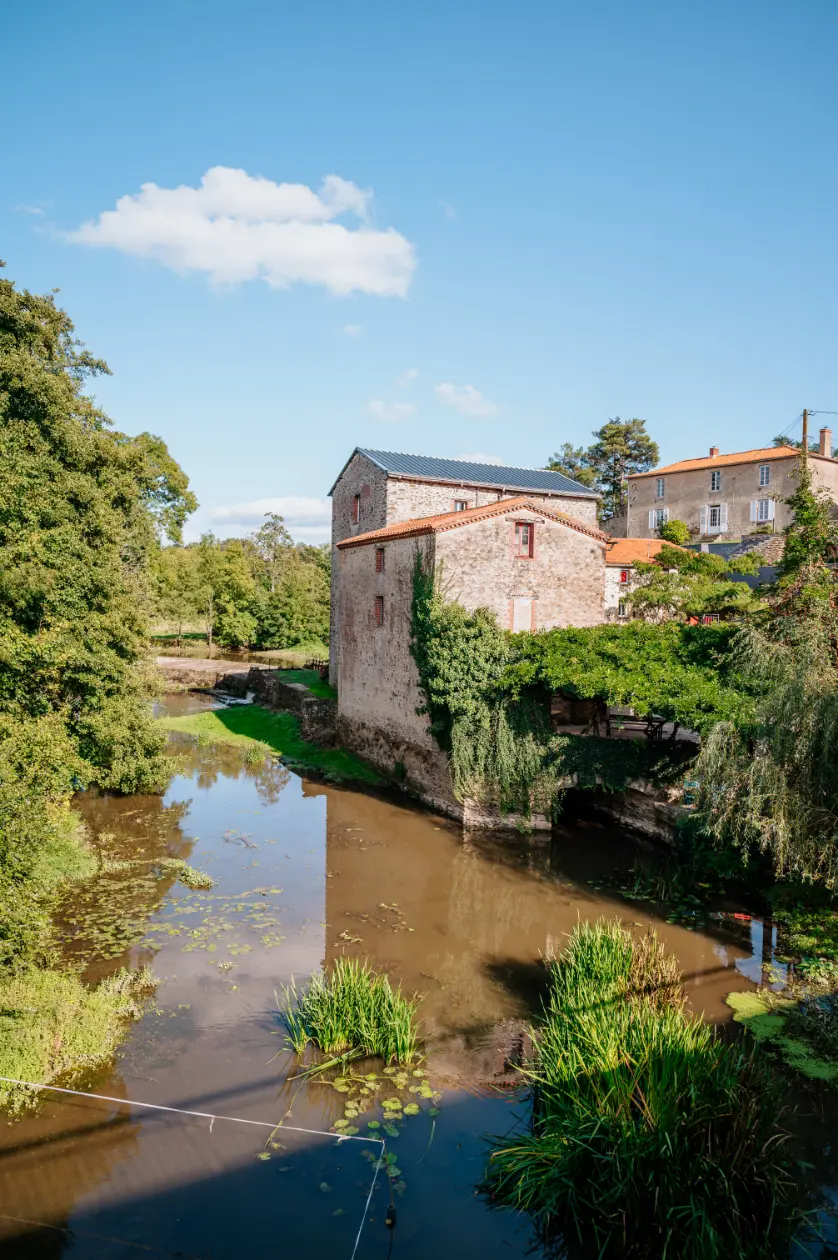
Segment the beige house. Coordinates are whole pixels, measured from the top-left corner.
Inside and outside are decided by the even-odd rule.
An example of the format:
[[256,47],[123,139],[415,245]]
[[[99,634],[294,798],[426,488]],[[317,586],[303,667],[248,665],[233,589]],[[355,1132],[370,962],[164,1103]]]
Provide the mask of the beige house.
[[335,680],[338,690],[338,723],[341,742],[391,772],[397,764],[421,796],[431,804],[469,823],[491,825],[493,819],[454,800],[446,758],[431,734],[427,715],[419,712],[423,703],[416,667],[409,651],[414,568],[418,554],[438,574],[447,595],[470,610],[488,606],[496,615],[500,625],[514,631],[593,625],[603,621],[606,537],[594,524],[577,519],[536,495],[507,497],[490,503],[397,522],[342,539],[335,545],[339,596],[335,629],[339,648]]
[[330,681],[337,683],[341,645],[339,634],[342,572],[336,548],[344,540],[377,530],[393,523],[496,504],[501,499],[524,493],[537,503],[565,513],[597,530],[598,494],[556,471],[496,465],[359,448],[355,448],[329,492],[332,498],[332,566],[330,664]]
[[[628,621],[630,614],[627,597],[637,584],[638,577],[636,569],[637,562],[649,563],[655,560],[664,546],[672,546],[658,538],[624,538],[610,540],[607,545],[605,558],[604,617],[610,621]],[[684,550],[676,546],[677,551]]]
[[[711,447],[708,457],[681,461],[628,477],[628,513],[625,532],[628,538],[641,538],[655,533],[667,521],[679,519],[688,525],[694,537],[716,539],[741,537],[762,526],[779,533],[789,523],[790,511],[783,501],[793,493],[796,485],[795,471],[800,452],[794,447],[782,446],[756,449],[732,454],[721,454],[718,447]],[[838,500],[838,461],[831,457],[831,431],[825,427],[820,430],[819,451],[808,456],[815,487],[823,487],[834,500]]]

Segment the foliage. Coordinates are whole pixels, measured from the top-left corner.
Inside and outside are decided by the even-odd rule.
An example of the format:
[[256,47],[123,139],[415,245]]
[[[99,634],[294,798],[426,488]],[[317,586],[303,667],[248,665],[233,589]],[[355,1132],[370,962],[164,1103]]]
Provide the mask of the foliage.
[[547,467],[561,471],[594,488],[602,495],[600,514],[604,520],[625,514],[628,502],[628,488],[627,477],[632,474],[648,471],[658,461],[658,446],[646,432],[644,420],[634,418],[624,422],[617,418],[611,419],[593,434],[595,441],[586,451],[566,443],[549,461]]
[[658,533],[661,538],[670,543],[679,546],[685,546],[690,540],[691,535],[689,527],[685,522],[678,519],[672,519],[665,522],[659,529]]
[[342,1055],[380,1057],[388,1063],[410,1063],[417,1055],[416,1013],[421,999],[416,995],[404,997],[399,986],[393,987],[386,973],[375,973],[369,965],[353,959],[339,958],[328,975],[316,974],[304,990],[298,991],[293,980],[291,985],[283,988],[283,1018],[288,1034],[288,1044],[301,1056],[310,1043],[329,1056]]
[[617,921],[577,926],[561,959],[550,963],[550,987],[537,1037],[537,1054],[526,1069],[533,1086],[532,1126],[524,1136],[495,1140],[483,1188],[496,1203],[533,1213],[543,1241],[579,1256],[658,1257],[671,1254],[691,1260],[784,1256],[799,1219],[789,1162],[783,1157],[776,1092],[753,1054],[720,1041],[711,1027],[685,1015],[676,961],[667,957],[654,936],[638,942]]
[[165,717],[157,720],[161,729],[195,737],[202,742],[240,745],[243,751],[258,741],[287,764],[300,769],[315,771],[334,781],[358,781],[373,785],[381,783],[381,776],[368,765],[352,754],[341,749],[324,748],[304,741],[300,736],[300,721],[291,714],[274,712],[257,705],[242,705],[224,709],[213,710],[176,718]]
[[734,1012],[733,1020],[745,1026],[761,1046],[768,1046],[779,1054],[786,1064],[810,1079],[838,1084],[838,1005],[833,994],[798,1001],[766,992],[731,992],[725,1000]]
[[533,688],[564,691],[580,698],[597,698],[607,705],[629,705],[642,715],[653,714],[703,733],[719,720],[736,718],[749,701],[729,663],[729,648],[736,629],[726,625],[692,626],[674,622],[654,624],[635,621],[628,624],[561,629],[516,637],[517,658],[508,666],[503,683],[512,695]]
[[699,617],[707,613],[717,613],[724,618],[739,617],[759,610],[765,605],[745,582],[735,581],[732,574],[757,573],[757,560],[749,554],[729,561],[713,554],[688,551],[672,546],[662,547],[654,562],[636,564],[637,580],[625,597],[634,615],[647,620]]
[[111,430],[109,420],[83,391],[87,379],[108,370],[74,340],[72,323],[50,296],[37,296],[0,278],[0,566],[0,712],[21,722],[60,712],[74,747],[87,764],[87,774],[105,787],[124,790],[160,788],[166,774],[161,742],[146,704],[152,690],[149,673],[143,668],[147,641],[148,567],[162,533],[177,540],[185,515],[196,506],[184,476],[160,439],[146,433],[133,439]]
[[281,681],[303,684],[315,697],[326,699],[337,699],[337,690],[323,679],[318,671],[313,669],[287,669],[282,671]]
[[[781,434],[776,436],[771,440],[774,447],[793,447],[802,451],[803,443],[801,438],[792,438],[785,435]],[[818,454],[820,450],[819,438],[810,438],[808,444],[809,453]],[[832,458],[838,458],[838,446],[831,448],[831,454]]]
[[793,592],[800,611],[806,616],[810,604],[835,606],[835,576],[829,565],[838,546],[838,524],[832,515],[833,503],[824,489],[813,489],[811,473],[807,461],[799,458],[795,472],[797,486],[786,502],[792,513],[792,518],[783,531],[784,541],[783,555],[777,567],[778,593]]
[[[147,971],[120,971],[89,989],[75,973],[30,967],[0,974],[0,1076],[43,1084],[59,1081],[71,1084],[82,1074],[110,1060],[124,1033],[126,1021],[140,1016],[145,998],[154,988]],[[14,1112],[34,1104],[41,1095],[34,1091],[0,1083],[0,1105]]]

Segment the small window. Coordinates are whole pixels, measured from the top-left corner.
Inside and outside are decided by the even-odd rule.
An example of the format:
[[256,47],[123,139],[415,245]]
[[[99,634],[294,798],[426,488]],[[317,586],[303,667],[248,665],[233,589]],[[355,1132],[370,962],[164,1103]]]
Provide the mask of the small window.
[[720,491],[721,487],[721,471],[712,471],[711,476],[710,491]]
[[621,599],[618,603],[618,617],[627,617],[627,600]]
[[534,553],[534,527],[531,523],[525,522],[517,522],[515,528],[515,553],[516,557],[532,558]]
[[385,553],[384,548],[375,548],[375,572],[383,572],[385,567]]
[[374,602],[374,611],[375,623],[377,627],[382,627],[384,624],[384,600],[383,596],[376,596]]
[[766,486],[770,484],[770,477],[771,469],[769,464],[764,464],[759,466],[759,483],[760,487]]
[[664,508],[658,508],[655,513],[655,527],[659,529],[662,526],[668,522],[668,509]]
[[620,584],[627,584],[629,580],[629,569],[622,569],[620,572],[620,576],[619,578]]
[[710,529],[719,529],[721,526],[721,505],[712,505],[709,509],[709,525]]
[[772,500],[765,498],[757,501],[757,520],[760,522],[766,522],[772,519],[770,511]]
[[656,481],[656,497],[660,499],[665,498],[665,478],[659,476]]
[[356,524],[359,523],[360,519],[361,497],[359,493],[353,496],[352,513],[352,522]]
[[706,625],[718,623],[720,619],[720,615],[717,613],[710,613],[702,615],[701,622]]
[[468,510],[470,501],[462,499],[458,499],[454,501],[454,511],[457,512]]

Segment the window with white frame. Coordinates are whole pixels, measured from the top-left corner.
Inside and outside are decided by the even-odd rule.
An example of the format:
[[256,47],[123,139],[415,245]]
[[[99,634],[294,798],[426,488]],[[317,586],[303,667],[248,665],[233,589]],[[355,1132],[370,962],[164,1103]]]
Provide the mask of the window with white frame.
[[668,519],[669,513],[667,508],[660,508],[655,510],[655,526],[658,528],[667,523]]
[[721,505],[711,505],[709,509],[709,529],[720,529],[721,525]]
[[711,474],[711,481],[710,488],[711,492],[721,490],[721,471],[713,471]]
[[772,500],[765,498],[757,501],[757,510],[756,519],[760,522],[768,522],[771,518],[771,510]]
[[768,486],[770,483],[770,479],[771,469],[769,464],[764,464],[759,466],[759,483],[760,487]]
[[618,616],[622,618],[628,616],[627,607],[627,601],[621,598],[618,602]]
[[659,476],[656,480],[656,497],[660,499],[665,498],[665,478]]

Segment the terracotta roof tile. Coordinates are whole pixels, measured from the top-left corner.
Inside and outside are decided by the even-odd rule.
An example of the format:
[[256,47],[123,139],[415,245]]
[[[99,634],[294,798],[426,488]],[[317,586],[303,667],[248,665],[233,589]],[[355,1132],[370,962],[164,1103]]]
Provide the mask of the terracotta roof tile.
[[336,545],[341,549],[400,538],[432,534],[525,510],[555,521],[604,543],[608,541],[608,536],[599,530],[588,526],[568,515],[525,496],[518,496],[499,500],[494,503],[457,512],[450,512],[393,523],[378,530],[368,532],[344,539]]
[[677,550],[686,552],[686,549],[656,538],[628,538],[611,540],[606,549],[606,566],[627,567],[639,562],[647,563],[655,559],[663,546],[672,547]]
[[[629,479],[638,479],[685,471],[694,471],[731,465],[764,462],[798,456],[800,452],[796,448],[788,446],[759,448],[742,452],[680,461],[653,469],[644,473],[632,474]],[[810,457],[816,459],[826,458],[814,453]]]

